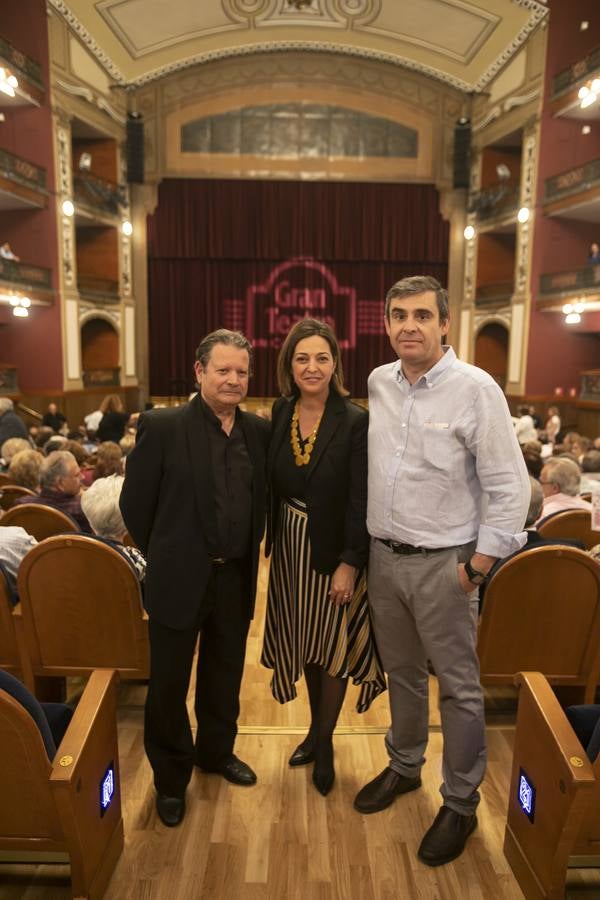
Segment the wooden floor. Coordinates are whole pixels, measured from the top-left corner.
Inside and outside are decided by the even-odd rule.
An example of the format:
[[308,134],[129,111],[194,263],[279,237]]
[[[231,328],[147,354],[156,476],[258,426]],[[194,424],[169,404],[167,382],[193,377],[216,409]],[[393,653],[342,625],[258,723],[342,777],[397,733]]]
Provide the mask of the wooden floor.
[[[270,697],[269,673],[259,665],[267,567],[262,566],[258,612],[250,633],[236,753],[256,769],[259,784],[248,789],[230,785],[219,776],[195,772],[187,793],[187,813],[181,828],[166,829],[155,814],[151,772],[144,755],[142,734],[144,687],[127,685],[120,690],[119,739],[126,846],[105,896],[106,900],[317,900],[507,900],[523,897],[502,852],[515,713],[495,705],[487,718],[489,763],[478,814],[479,826],[458,861],[432,870],[416,859],[417,846],[440,806],[441,741],[435,679],[431,679],[430,737],[422,789],[397,799],[391,808],[372,816],[362,816],[351,808],[356,791],[388,764],[382,739],[388,723],[387,694],[382,695],[364,716],[354,711],[358,689],[350,686],[335,739],[337,780],[328,798],[321,797],[310,783],[311,767],[289,769],[286,760],[303,735],[308,721],[308,705],[302,684],[297,701],[281,706]],[[67,900],[70,896],[67,866],[4,866],[0,866],[0,900]],[[575,873],[573,897],[600,898],[600,878],[596,871]]]

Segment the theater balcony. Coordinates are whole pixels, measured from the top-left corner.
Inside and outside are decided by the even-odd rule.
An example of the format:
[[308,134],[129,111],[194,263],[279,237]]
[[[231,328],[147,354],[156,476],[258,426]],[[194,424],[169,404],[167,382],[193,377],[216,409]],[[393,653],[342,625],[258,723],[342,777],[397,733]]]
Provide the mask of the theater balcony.
[[46,170],[4,149],[0,149],[0,211],[16,210],[47,207],[48,201],[48,192],[46,186]]
[[0,81],[2,85],[0,89],[0,109],[12,109],[25,106],[32,106],[39,107],[44,101],[45,91],[41,67],[37,62],[29,57],[0,36]]
[[19,298],[28,297],[33,305],[52,305],[55,297],[52,285],[52,270],[46,268],[20,261],[11,260],[0,257],[0,302],[10,302],[11,298]]
[[78,289],[80,297],[85,300],[92,301],[97,305],[112,305],[119,302],[119,285],[118,281],[78,272]]
[[545,215],[552,216],[561,216],[572,219],[600,223],[600,158],[561,173],[545,180],[544,189],[543,210]]
[[510,305],[511,299],[514,289],[512,280],[503,282],[481,284],[477,286],[475,303],[477,308],[488,310],[492,310]]
[[73,174],[74,199],[76,210],[75,225],[83,227],[90,225],[103,224],[117,226],[120,222],[120,211],[124,202],[123,189],[118,185],[89,172],[78,172]]
[[512,232],[516,231],[516,218],[519,206],[519,181],[496,181],[470,197],[470,209],[476,213],[477,231],[487,231]]
[[[597,47],[587,55],[556,75],[553,80],[551,107],[553,116],[577,119],[587,121],[600,118],[600,92],[593,89],[594,80],[600,80],[600,47]],[[596,101],[591,98],[591,93],[596,93]]]
[[562,309],[563,304],[585,302],[586,310],[600,309],[600,264],[593,265],[554,273],[543,273],[540,278],[538,300],[537,304],[539,308],[548,309]]

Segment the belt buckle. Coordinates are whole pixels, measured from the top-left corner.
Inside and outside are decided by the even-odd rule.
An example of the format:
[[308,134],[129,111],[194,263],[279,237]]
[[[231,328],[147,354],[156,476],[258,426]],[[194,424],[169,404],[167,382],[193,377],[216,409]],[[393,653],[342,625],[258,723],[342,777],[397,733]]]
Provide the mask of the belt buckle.
[[228,561],[224,558],[221,557],[211,558],[211,562],[216,565],[223,565]]

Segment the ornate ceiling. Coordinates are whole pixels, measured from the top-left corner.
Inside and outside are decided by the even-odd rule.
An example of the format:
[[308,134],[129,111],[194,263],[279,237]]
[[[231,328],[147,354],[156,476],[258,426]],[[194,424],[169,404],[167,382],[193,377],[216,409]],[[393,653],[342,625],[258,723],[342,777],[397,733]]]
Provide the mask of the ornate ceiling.
[[113,78],[123,84],[140,85],[181,68],[222,57],[277,50],[333,51],[383,60],[416,69],[466,91],[481,91],[519,48],[548,12],[544,0],[361,0],[48,0],[49,4],[63,17]]

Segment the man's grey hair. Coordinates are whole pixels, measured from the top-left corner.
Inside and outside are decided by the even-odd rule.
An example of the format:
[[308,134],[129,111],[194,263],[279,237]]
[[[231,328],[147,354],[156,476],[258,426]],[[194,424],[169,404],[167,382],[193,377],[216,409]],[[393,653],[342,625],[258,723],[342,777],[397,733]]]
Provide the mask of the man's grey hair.
[[222,344],[234,347],[238,349],[247,351],[249,356],[249,373],[251,375],[253,359],[253,350],[252,346],[248,340],[242,333],[225,329],[219,329],[204,337],[196,350],[195,358],[201,365],[204,370],[210,358],[214,346],[218,344]]
[[53,451],[43,461],[40,471],[40,485],[42,489],[54,490],[58,481],[66,475],[71,464],[76,461],[72,453],[68,451]]
[[419,295],[428,292],[434,292],[436,299],[440,322],[445,323],[449,318],[449,308],[448,293],[433,276],[411,276],[400,280],[391,287],[386,296],[385,303],[385,317],[389,322],[391,301],[396,298]]
[[544,498],[542,487],[538,480],[529,475],[531,494],[529,506],[525,524],[525,528],[530,528],[540,517],[542,513]]
[[92,484],[81,496],[81,506],[83,511],[94,531],[100,537],[121,541],[126,531],[126,527],[119,508],[119,501],[124,481],[123,475],[114,474],[109,476],[96,479]]
[[579,465],[575,462],[569,459],[557,457],[558,458],[550,458],[546,463],[542,472],[545,478],[557,485],[562,493],[571,496],[577,496],[580,490],[581,472]]
[[0,397],[0,418],[7,412],[13,410],[14,406],[13,402],[10,398],[6,397]]

